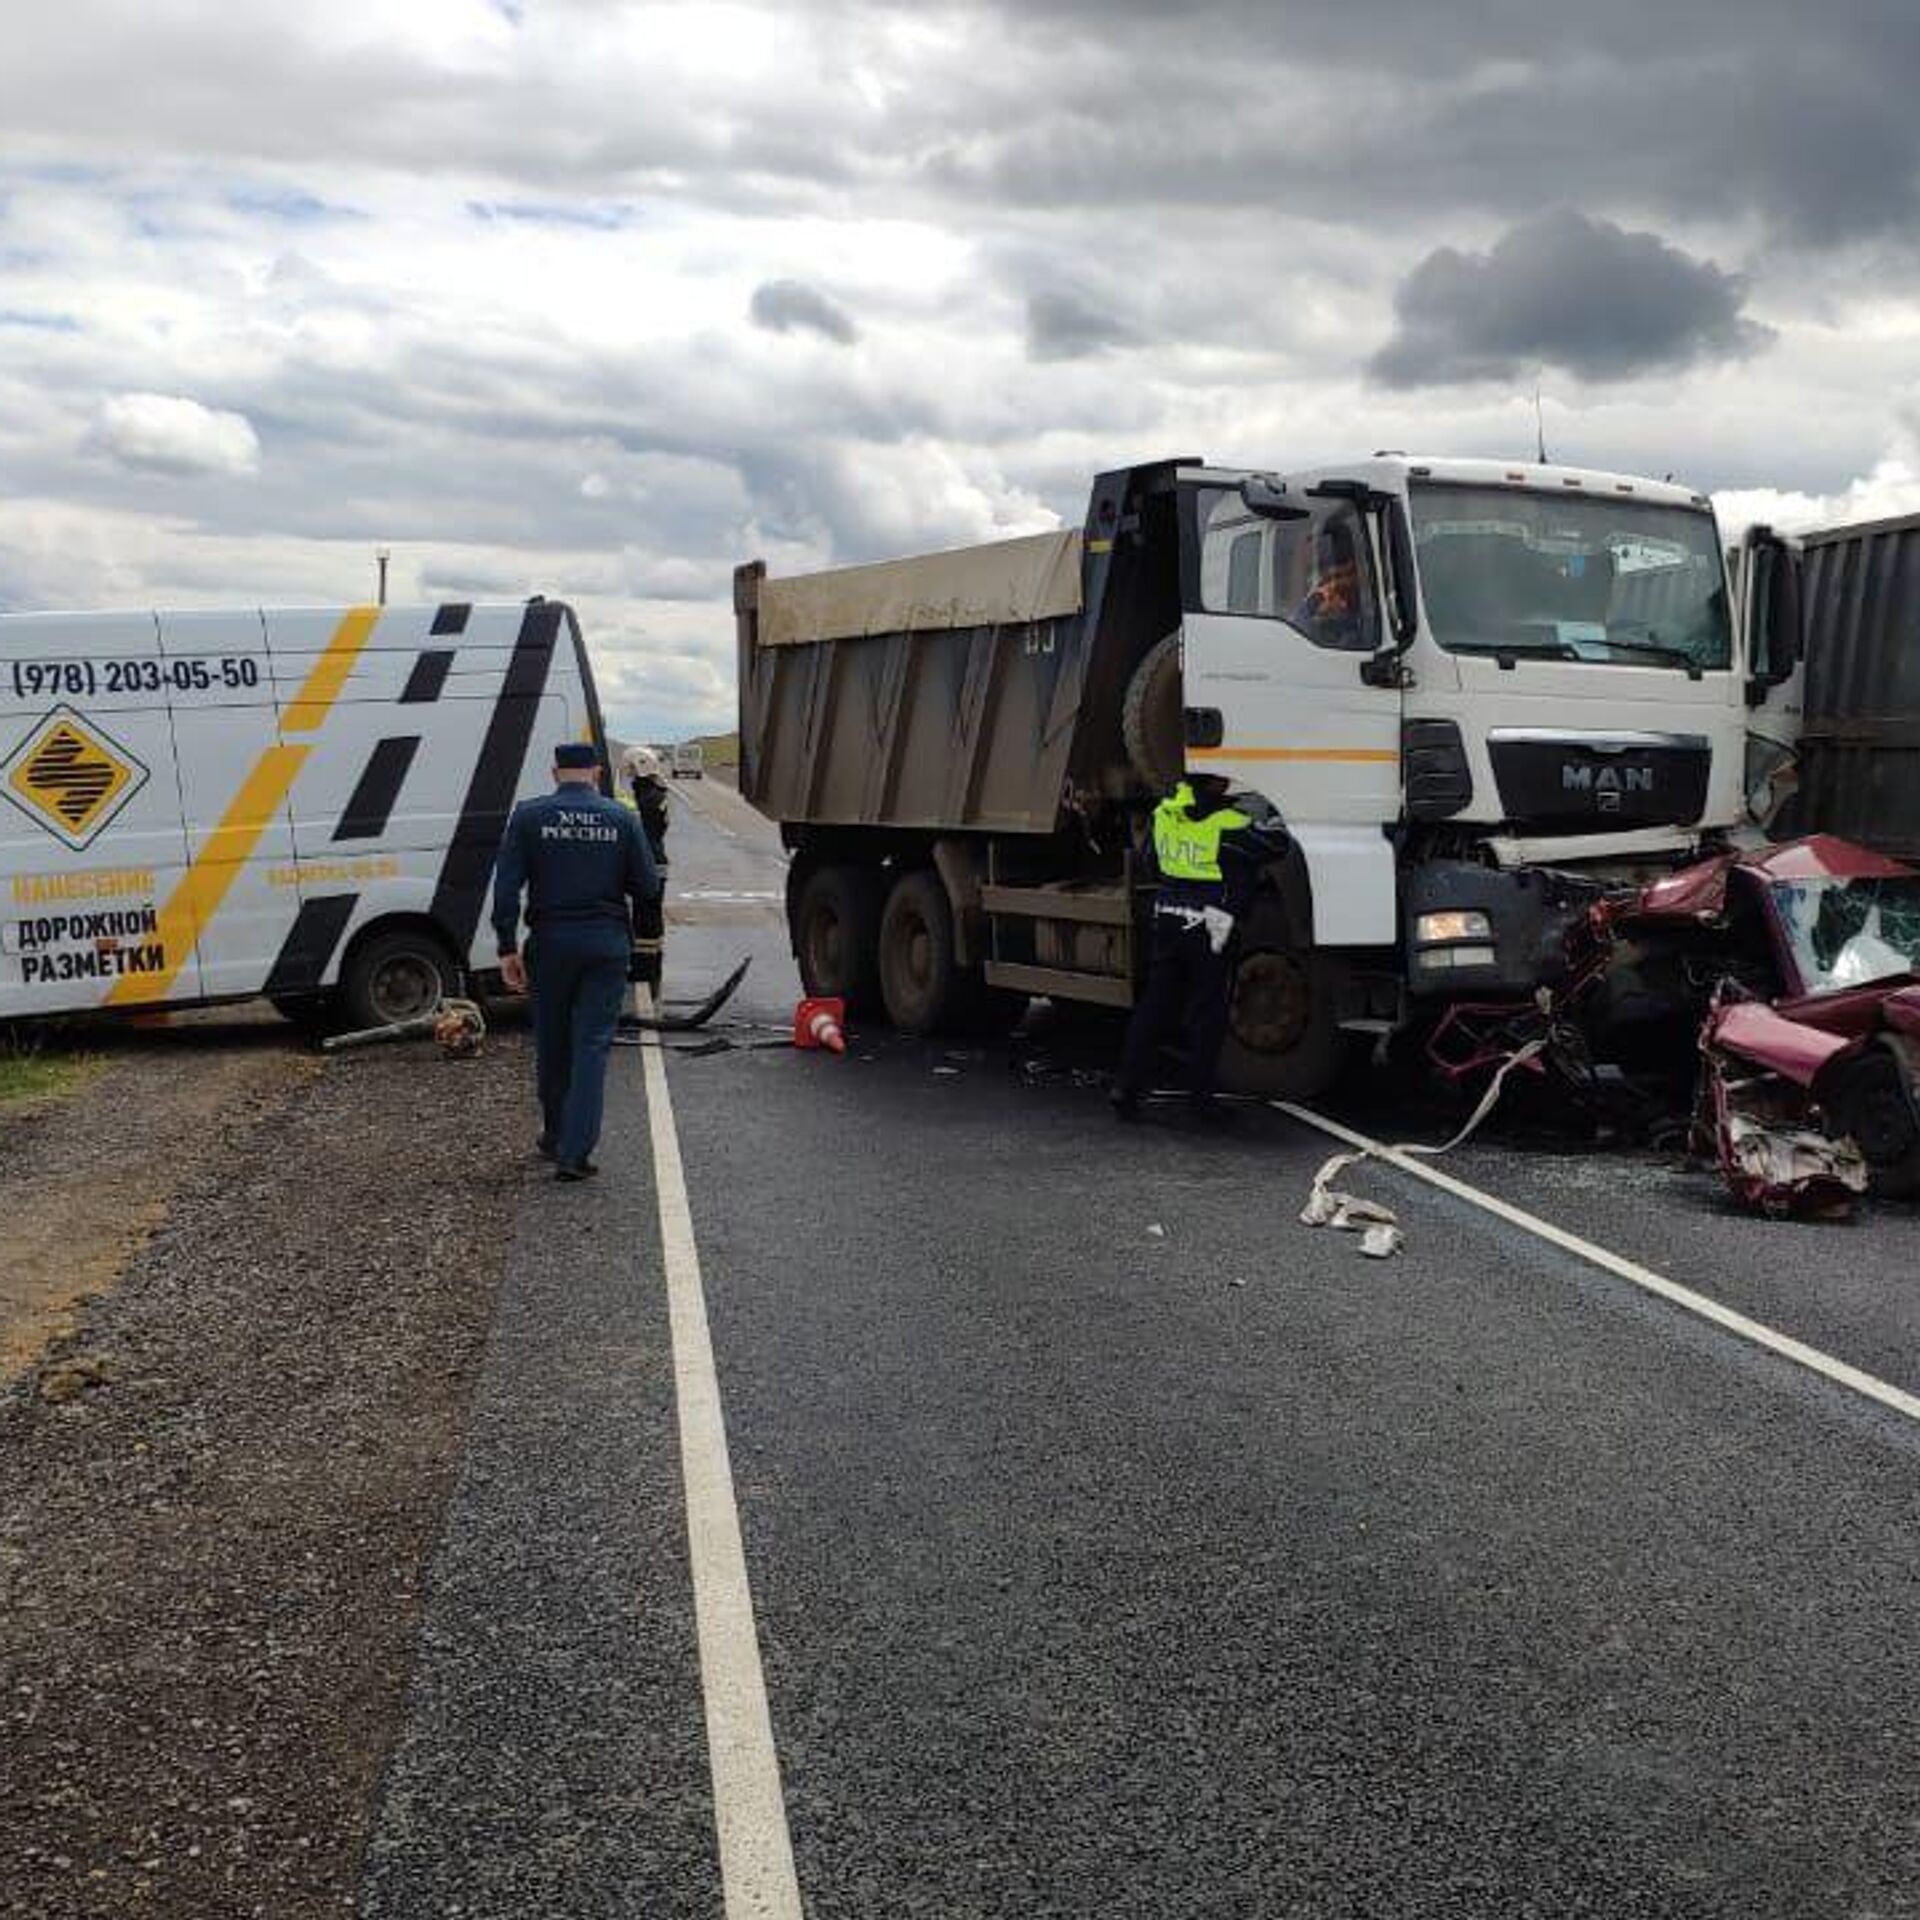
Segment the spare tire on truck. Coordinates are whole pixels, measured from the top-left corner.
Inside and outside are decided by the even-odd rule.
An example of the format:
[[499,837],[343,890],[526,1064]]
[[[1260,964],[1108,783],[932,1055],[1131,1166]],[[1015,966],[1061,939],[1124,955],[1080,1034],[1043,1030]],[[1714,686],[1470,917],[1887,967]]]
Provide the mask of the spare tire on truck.
[[790,932],[802,982],[809,996],[843,998],[850,1012],[870,1012],[880,1003],[879,938],[883,896],[883,878],[876,869],[852,864],[834,864],[819,868],[803,881],[791,910]]
[[1219,1064],[1220,1085],[1227,1090],[1297,1101],[1315,1099],[1335,1083],[1353,1052],[1338,1023],[1342,964],[1321,950],[1297,948],[1288,938],[1287,917],[1279,900],[1268,896],[1257,901],[1238,933],[1230,992],[1228,1029]]
[[1128,682],[1121,713],[1122,735],[1129,761],[1141,782],[1155,793],[1169,792],[1185,775],[1185,742],[1180,633],[1178,629],[1159,640],[1143,657]]

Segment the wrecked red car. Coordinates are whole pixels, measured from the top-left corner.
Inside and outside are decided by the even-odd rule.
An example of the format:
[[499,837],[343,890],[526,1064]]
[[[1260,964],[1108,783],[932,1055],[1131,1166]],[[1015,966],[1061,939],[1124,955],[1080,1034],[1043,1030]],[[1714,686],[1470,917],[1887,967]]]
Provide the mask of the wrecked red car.
[[1840,839],[1822,835],[1699,863],[1595,910],[1611,943],[1677,964],[1696,985],[1712,979],[1699,1045],[1704,1062],[1699,1109],[1732,1192],[1745,1205],[1771,1213],[1840,1213],[1869,1182],[1884,1195],[1920,1194],[1920,870]]

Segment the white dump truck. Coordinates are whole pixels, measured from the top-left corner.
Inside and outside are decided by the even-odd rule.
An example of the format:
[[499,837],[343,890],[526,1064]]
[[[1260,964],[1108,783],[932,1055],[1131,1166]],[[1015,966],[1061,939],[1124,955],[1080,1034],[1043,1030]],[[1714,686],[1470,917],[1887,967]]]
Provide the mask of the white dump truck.
[[808,990],[841,994],[919,1032],[1036,994],[1128,1006],[1144,956],[1140,847],[1150,803],[1190,768],[1220,773],[1277,806],[1293,837],[1238,934],[1225,1075],[1243,1088],[1303,1097],[1324,1088],[1362,1037],[1392,1031],[1454,1001],[1524,998],[1561,977],[1566,931],[1603,883],[1689,860],[1743,822],[1747,716],[1792,648],[1739,632],[1710,501],[1684,486],[1555,466],[1383,455],[1306,472],[1253,472],[1171,460],[1099,475],[1081,529],[784,580],[754,562],[736,570],[742,794],[780,825],[791,852],[788,919]]

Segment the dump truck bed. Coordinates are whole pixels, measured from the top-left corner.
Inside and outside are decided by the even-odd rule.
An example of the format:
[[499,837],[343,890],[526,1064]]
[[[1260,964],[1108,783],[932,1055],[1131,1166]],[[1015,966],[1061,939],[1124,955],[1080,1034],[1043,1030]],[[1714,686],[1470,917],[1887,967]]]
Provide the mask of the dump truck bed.
[[[1045,835],[1057,830],[1071,789],[1114,796],[1129,782],[1118,719],[1128,677],[1144,651],[1180,620],[1170,493],[1143,498],[1175,462],[1100,476],[1085,527],[868,566],[774,580],[759,561],[736,569],[742,794],[763,813],[786,824]],[[1155,542],[1126,530],[1159,511],[1165,513],[1167,539]]]

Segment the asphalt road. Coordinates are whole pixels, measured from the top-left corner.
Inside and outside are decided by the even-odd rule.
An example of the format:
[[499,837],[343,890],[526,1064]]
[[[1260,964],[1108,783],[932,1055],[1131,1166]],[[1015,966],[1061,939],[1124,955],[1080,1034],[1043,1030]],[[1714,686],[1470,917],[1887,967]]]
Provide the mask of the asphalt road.
[[[1111,1122],[1094,1074],[1112,1033],[1084,1025],[999,1049],[921,1045],[860,1031],[842,1060],[773,1046],[796,989],[781,930],[777,841],[712,782],[676,788],[667,994],[698,997],[745,953],[754,967],[710,1049],[667,1061],[798,1888],[809,1916],[1772,1916],[1792,1920],[1920,1914],[1920,1426],[1643,1294],[1539,1239],[1379,1167],[1352,1178],[1400,1211],[1407,1251],[1381,1264],[1295,1218],[1329,1140],[1264,1111],[1225,1140]],[[362,1908],[377,1915],[716,1915],[723,1910],[703,1705],[733,1682],[696,1630],[655,1157],[660,1143],[634,1054],[621,1055],[598,1184],[542,1191],[518,1225],[462,1476],[435,1564],[406,1731],[387,1771]],[[1883,1211],[1841,1230],[1732,1220],[1707,1181],[1647,1156],[1570,1160],[1491,1147],[1450,1162],[1463,1177],[1898,1383],[1915,1384],[1916,1220]]]

